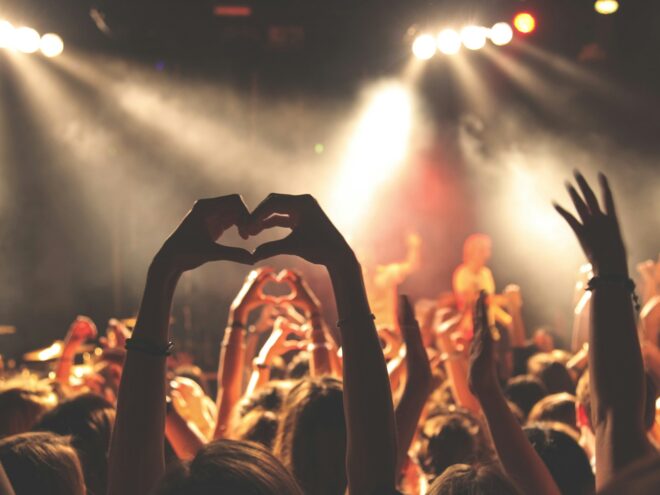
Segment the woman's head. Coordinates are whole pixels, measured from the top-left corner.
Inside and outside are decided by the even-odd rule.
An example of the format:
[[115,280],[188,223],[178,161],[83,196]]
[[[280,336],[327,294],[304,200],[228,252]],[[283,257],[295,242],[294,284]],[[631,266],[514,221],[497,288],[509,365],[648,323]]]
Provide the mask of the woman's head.
[[548,427],[536,426],[523,429],[528,439],[549,470],[562,494],[581,495],[586,495],[594,493],[595,487],[595,479],[587,455],[577,441],[567,433]]
[[255,443],[229,440],[218,440],[204,446],[190,463],[180,465],[168,473],[157,491],[158,495],[216,495],[220,493],[224,495],[303,495],[293,477],[281,463],[261,445]]
[[294,475],[305,492],[316,495],[335,495],[344,494],[346,487],[345,459],[346,455],[346,430],[343,407],[343,395],[341,381],[330,377],[304,379],[291,389],[284,404],[274,449],[274,453]]
[[462,464],[455,464],[444,471],[442,475],[435,479],[428,491],[428,495],[521,495],[516,486],[497,468],[491,465],[473,466]]
[[85,489],[84,480],[78,456],[70,444],[68,438],[48,432],[31,432],[12,436],[0,440],[0,460],[8,476],[16,495],[33,495],[38,494],[61,495],[85,495]]
[[450,466],[456,464],[472,464],[487,456],[486,441],[478,420],[467,412],[446,412],[427,420],[422,430],[420,445],[418,456],[420,464],[426,473],[432,478],[440,475]]
[[13,387],[0,392],[0,438],[7,436],[19,434],[31,430],[45,412],[56,405],[58,399],[49,387]]
[[56,408],[45,414],[36,426],[37,430],[44,430],[71,437],[71,444],[76,450],[80,458],[89,495],[105,494],[107,481],[107,453],[109,449],[111,434],[115,418],[115,408],[103,398],[94,394],[84,394],[60,403]]

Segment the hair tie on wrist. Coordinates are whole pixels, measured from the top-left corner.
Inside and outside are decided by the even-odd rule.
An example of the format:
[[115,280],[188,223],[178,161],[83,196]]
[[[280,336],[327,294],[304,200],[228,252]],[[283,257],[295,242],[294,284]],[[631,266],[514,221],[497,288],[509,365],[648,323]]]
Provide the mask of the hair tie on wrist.
[[172,355],[174,348],[174,343],[171,341],[164,345],[157,345],[145,340],[133,338],[127,338],[125,345],[125,349],[138,351],[147,354],[158,357],[166,357]]
[[353,316],[338,320],[336,324],[337,327],[341,328],[349,322],[354,322],[361,323],[369,320],[374,321],[376,317],[373,313],[368,313],[370,314],[365,314]]
[[636,292],[636,286],[634,281],[630,278],[624,275],[619,275],[613,274],[611,275],[600,275],[592,277],[589,281],[585,289],[587,291],[591,291],[606,286],[616,285],[624,287],[629,292],[630,292],[635,310],[639,312],[640,308],[641,308],[639,298]]

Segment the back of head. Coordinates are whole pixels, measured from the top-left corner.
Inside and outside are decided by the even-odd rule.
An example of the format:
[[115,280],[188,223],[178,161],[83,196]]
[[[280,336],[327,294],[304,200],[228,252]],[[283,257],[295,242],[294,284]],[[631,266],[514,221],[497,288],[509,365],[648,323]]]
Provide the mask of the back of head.
[[319,378],[308,378],[301,381],[291,389],[284,405],[274,449],[275,454],[294,475],[305,492],[316,495],[339,495],[345,493],[346,487],[345,459],[346,455],[346,429],[344,416],[342,383],[338,380],[328,376]]
[[560,422],[576,430],[576,398],[568,393],[557,393],[545,397],[535,404],[530,413],[528,419],[529,423],[540,422]]
[[281,463],[261,445],[255,443],[229,440],[218,440],[204,446],[190,463],[178,466],[166,476],[157,492],[158,495],[249,495],[303,495],[293,477]]
[[84,394],[63,402],[43,416],[36,429],[49,431],[62,435],[67,435],[71,437],[71,443],[78,453],[81,462],[89,495],[105,494],[107,481],[107,453],[109,449],[111,434],[115,418],[115,411],[113,406],[103,398],[94,394]]
[[510,379],[507,383],[504,391],[507,398],[522,410],[527,418],[533,406],[548,394],[546,387],[539,379],[531,375],[521,375]]
[[279,421],[277,416],[274,412],[258,409],[254,409],[241,418],[241,419],[234,429],[233,434],[236,439],[259,443],[268,449],[272,448],[277,433]]
[[42,432],[32,432],[13,436],[0,440],[0,460],[17,495],[34,495],[38,494],[61,495],[83,495],[85,491],[83,476],[80,464],[75,450],[71,447],[67,438],[52,433]]
[[286,380],[272,380],[261,387],[248,397],[242,400],[238,409],[238,413],[241,418],[246,415],[251,411],[257,409],[279,413],[283,406],[284,401],[291,387],[293,382]]
[[575,385],[566,366],[550,353],[538,353],[530,358],[528,362],[528,372],[542,381],[550,394],[564,392],[572,394],[575,393]]
[[513,482],[508,479],[498,468],[492,465],[475,466],[471,466],[464,464],[456,464],[446,469],[442,475],[435,479],[426,495],[520,495],[519,491]]
[[562,494],[571,495],[585,495],[595,493],[595,479],[587,455],[577,441],[568,434],[551,428],[534,426],[523,429],[528,439],[548,468]]
[[485,443],[484,434],[478,421],[467,412],[451,412],[438,415],[426,421],[422,430],[420,448],[418,453],[420,465],[429,476],[434,477],[441,475],[449,466],[456,464],[473,464],[485,456]]
[[45,412],[56,404],[56,398],[51,389],[19,387],[13,387],[0,392],[0,438],[7,436],[19,434],[31,430]]

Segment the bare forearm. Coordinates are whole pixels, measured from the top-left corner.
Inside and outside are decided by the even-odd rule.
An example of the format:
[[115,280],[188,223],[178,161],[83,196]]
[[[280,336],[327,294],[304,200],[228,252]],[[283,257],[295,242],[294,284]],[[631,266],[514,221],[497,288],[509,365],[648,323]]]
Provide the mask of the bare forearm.
[[360,267],[356,260],[351,257],[340,266],[329,268],[337,303],[339,318],[344,322],[341,329],[343,346],[344,402],[348,431],[347,472],[350,492],[356,494],[370,494],[393,489],[395,484],[396,444],[392,401],[386,367],[374,323],[369,317],[371,313],[364,288]]
[[0,464],[0,495],[15,495],[14,491],[11,484],[1,463]]
[[312,320],[311,345],[309,347],[311,354],[310,372],[312,376],[320,376],[328,374],[331,374],[331,366],[330,359],[331,346],[326,340],[325,333],[323,329],[322,321],[320,321],[320,317],[313,317]]
[[172,410],[167,414],[165,426],[165,430],[166,436],[178,457],[183,460],[191,460],[203,446],[205,442],[200,432],[194,430],[187,421],[176,412],[176,410]]
[[643,410],[645,399],[645,380],[640,346],[636,330],[630,294],[623,285],[606,284],[593,290],[589,353],[590,363],[591,398],[597,451],[597,486],[602,487],[617,471],[650,451],[643,428]]
[[[165,421],[165,381],[166,363],[165,356],[152,356],[136,350],[129,350],[126,357],[118,396],[116,421],[113,433],[109,457],[108,495],[127,495],[149,493],[164,473],[164,452],[163,448]],[[179,277],[152,267],[148,276],[142,303],[133,335],[134,339],[165,347],[168,340],[168,323],[172,297]],[[135,445],[141,446],[136,450]]]
[[527,439],[523,431],[508,406],[499,386],[495,383],[490,391],[479,395],[479,399],[483,412],[486,418],[493,442],[499,458],[506,472],[518,485],[524,493],[532,493],[540,495],[560,495],[560,491],[547,468]]
[[230,424],[231,415],[234,408],[240,399],[242,390],[242,377],[245,359],[244,331],[242,327],[228,327],[226,333],[221,352],[218,376],[218,415],[214,438],[220,438],[225,437]]

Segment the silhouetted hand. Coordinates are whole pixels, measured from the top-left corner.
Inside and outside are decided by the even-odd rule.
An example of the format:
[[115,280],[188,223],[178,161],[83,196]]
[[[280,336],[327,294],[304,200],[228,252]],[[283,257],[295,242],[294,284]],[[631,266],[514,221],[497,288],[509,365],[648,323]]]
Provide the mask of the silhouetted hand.
[[468,377],[468,384],[470,389],[475,396],[486,393],[494,387],[498,387],[494,345],[488,321],[488,312],[486,302],[487,295],[483,290],[479,296],[475,305],[475,310],[473,319],[474,329],[474,335],[470,351],[470,357]]
[[245,249],[221,245],[216,242],[227,229],[235,225],[241,229],[249,219],[249,213],[245,204],[239,195],[234,194],[226,196],[208,199],[201,199],[197,201],[178,227],[165,242],[156,256],[155,261],[159,261],[159,266],[178,272],[182,272],[196,268],[209,261],[226,260],[246,264],[253,264],[253,255]]
[[327,267],[341,261],[346,254],[353,253],[343,237],[323,211],[316,200],[310,195],[289,195],[272,193],[252,212],[250,224],[242,230],[242,235],[255,235],[268,228],[277,227],[291,228],[292,232],[285,238],[265,243],[257,248],[254,254],[254,259],[258,261],[278,255],[296,255],[310,262],[323,265]]
[[567,188],[577,212],[581,222],[559,205],[555,204],[555,208],[573,230],[583,250],[591,264],[595,275],[611,274],[627,276],[628,272],[625,250],[617,218],[613,198],[607,179],[603,174],[598,174],[603,196],[604,211],[601,211],[597,198],[589,185],[581,174],[576,171],[575,178],[582,193],[582,197],[572,185],[567,184]]

